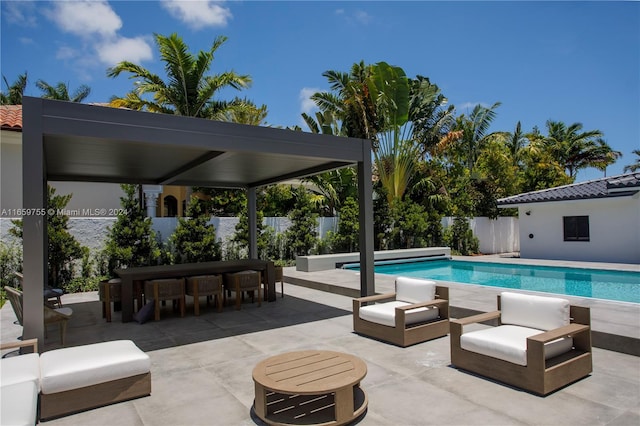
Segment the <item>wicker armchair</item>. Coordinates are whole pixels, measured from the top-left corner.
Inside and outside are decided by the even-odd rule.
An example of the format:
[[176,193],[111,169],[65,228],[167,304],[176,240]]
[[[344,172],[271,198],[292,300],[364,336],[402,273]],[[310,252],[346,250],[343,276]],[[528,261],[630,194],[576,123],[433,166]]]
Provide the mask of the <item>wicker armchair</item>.
[[154,300],[154,317],[155,321],[160,321],[160,302],[163,301],[170,300],[175,302],[177,301],[179,306],[181,317],[184,317],[185,309],[185,281],[183,277],[179,279],[158,279],[145,281],[144,292],[146,300]]
[[[541,395],[545,395],[584,377],[592,372],[590,308],[573,306],[565,299],[504,292],[498,298],[498,311],[491,312],[451,321],[451,363],[456,367]],[[463,328],[469,324],[498,320],[498,326],[465,332]]]
[[[67,307],[59,308],[52,308],[46,305],[43,305],[44,313],[45,337],[47,336],[47,326],[51,324],[58,324],[59,326],[61,345],[65,346],[67,324],[73,313],[72,309]],[[23,325],[23,293],[21,291],[9,286],[5,286],[4,289],[15,313],[19,324]]]
[[192,296],[194,299],[194,312],[196,316],[200,314],[200,307],[199,298],[202,296],[206,296],[208,305],[210,297],[214,297],[219,312],[222,312],[223,306],[223,292],[222,277],[219,275],[205,275],[201,276],[188,277],[186,281],[186,294]]
[[107,322],[111,322],[111,303],[114,303],[114,311],[115,309],[115,304],[121,301],[121,295],[122,281],[118,278],[117,278],[99,282],[98,289],[99,300],[102,302],[102,314],[104,319],[105,317]]
[[368,336],[404,347],[447,335],[449,331],[449,312],[448,287],[438,286],[432,281],[403,277],[397,277],[396,282],[396,293],[376,295],[353,299],[353,326],[356,333]]
[[254,302],[254,295],[257,290],[258,296],[258,306],[261,306],[261,287],[262,283],[261,274],[259,271],[248,270],[229,274],[225,274],[225,286],[228,291],[232,291],[236,293],[235,305],[235,309],[238,310],[241,308],[241,301],[243,292],[251,292],[252,302]]

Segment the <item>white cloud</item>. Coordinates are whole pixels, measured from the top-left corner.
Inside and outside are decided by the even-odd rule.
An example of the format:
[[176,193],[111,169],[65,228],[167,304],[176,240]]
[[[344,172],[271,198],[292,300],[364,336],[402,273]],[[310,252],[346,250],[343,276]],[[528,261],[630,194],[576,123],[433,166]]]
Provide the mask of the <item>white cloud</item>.
[[354,12],[354,17],[356,21],[362,24],[368,24],[373,18],[370,14],[366,12],[361,10],[358,10]]
[[37,26],[36,10],[35,3],[31,1],[4,1],[2,4],[2,12],[6,20],[10,23],[29,27],[33,27]]
[[152,59],[153,55],[152,50],[148,42],[142,37],[131,38],[119,37],[117,39],[109,40],[95,46],[100,61],[109,66],[113,66],[119,62],[126,60],[135,63],[139,63],[143,61]]
[[58,25],[61,30],[84,37],[88,37],[94,35],[98,35],[102,37],[110,37],[115,36],[117,32],[122,26],[122,21],[106,1],[61,1],[53,3],[53,8],[45,12],[48,17]]
[[304,87],[300,90],[299,97],[301,109],[301,112],[308,114],[318,109],[314,101],[309,98],[316,93],[321,91],[321,89]]
[[457,111],[460,112],[467,114],[471,113],[472,110],[479,104],[484,107],[487,108],[491,106],[490,104],[483,102],[464,102],[466,103],[459,104],[455,106]]
[[78,54],[76,50],[68,46],[62,46],[57,50],[56,55],[56,59],[61,60],[68,60],[76,58]]
[[163,0],[162,5],[171,15],[180,20],[192,28],[197,30],[206,27],[226,27],[228,20],[233,17],[228,7],[223,7],[224,1],[195,0],[191,1],[177,0]]

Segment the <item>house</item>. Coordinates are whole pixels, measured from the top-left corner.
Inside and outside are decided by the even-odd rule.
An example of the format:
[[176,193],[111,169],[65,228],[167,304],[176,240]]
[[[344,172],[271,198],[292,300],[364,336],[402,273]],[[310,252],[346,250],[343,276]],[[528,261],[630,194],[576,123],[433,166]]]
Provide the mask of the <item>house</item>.
[[[0,210],[4,218],[21,216],[19,209],[23,208],[22,195],[22,105],[1,105],[0,110]],[[58,195],[74,194],[65,210],[69,217],[115,216],[111,212],[117,212],[120,205],[120,197],[124,195],[118,183],[87,182],[61,182],[51,181],[51,186],[55,188]],[[190,194],[190,188],[182,186],[158,185],[145,185],[143,189],[149,217],[165,217],[184,216],[187,198]],[[95,108],[104,107],[104,104],[95,104]]]
[[636,172],[526,193],[504,198],[498,200],[498,208],[517,208],[519,213],[520,257],[525,258],[640,264],[640,173]]

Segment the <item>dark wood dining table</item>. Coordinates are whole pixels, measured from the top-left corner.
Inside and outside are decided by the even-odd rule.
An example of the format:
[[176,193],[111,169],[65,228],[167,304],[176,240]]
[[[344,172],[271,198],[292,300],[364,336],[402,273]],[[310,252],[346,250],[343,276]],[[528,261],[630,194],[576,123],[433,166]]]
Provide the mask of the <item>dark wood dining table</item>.
[[122,322],[130,322],[133,318],[133,287],[134,281],[141,281],[153,279],[172,278],[180,278],[200,275],[232,273],[247,270],[260,271],[267,285],[267,293],[264,299],[270,302],[276,301],[275,282],[275,269],[274,262],[255,259],[248,259],[244,260],[219,261],[166,265],[135,267],[113,270],[122,280],[121,298]]

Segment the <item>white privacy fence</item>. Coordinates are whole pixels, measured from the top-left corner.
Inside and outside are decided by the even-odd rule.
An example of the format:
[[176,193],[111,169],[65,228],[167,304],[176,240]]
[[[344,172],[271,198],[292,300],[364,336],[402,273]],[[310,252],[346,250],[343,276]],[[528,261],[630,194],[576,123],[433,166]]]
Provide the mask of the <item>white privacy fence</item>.
[[[513,217],[502,217],[495,220],[484,217],[470,219],[470,226],[474,234],[479,240],[481,253],[488,254],[515,252],[519,252],[519,236],[518,219]],[[97,217],[93,218],[71,217],[69,221],[69,231],[81,244],[95,251],[103,248],[109,229],[115,221],[115,217]],[[231,237],[235,232],[235,227],[238,222],[238,218],[232,217],[213,217],[210,222],[215,226],[218,239],[224,241]],[[173,233],[179,220],[173,216],[169,218],[153,218],[153,228],[159,235],[162,240],[166,241]],[[291,221],[285,217],[264,217],[264,223],[274,229],[276,233],[283,233],[291,225]],[[336,232],[338,219],[333,217],[329,218],[318,218],[318,235],[325,239],[329,231]],[[12,226],[9,218],[0,218],[0,240],[5,243],[11,243],[13,237],[7,232]],[[449,227],[453,222],[453,218],[447,217],[442,220],[443,227]]]

